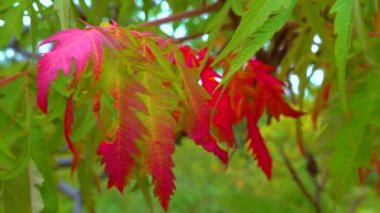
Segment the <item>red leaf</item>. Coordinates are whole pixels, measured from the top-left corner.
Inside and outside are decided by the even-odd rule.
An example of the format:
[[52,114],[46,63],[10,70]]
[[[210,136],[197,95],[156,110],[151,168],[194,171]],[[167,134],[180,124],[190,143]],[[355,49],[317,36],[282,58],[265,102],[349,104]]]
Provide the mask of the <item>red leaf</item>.
[[255,120],[252,120],[253,116],[251,116],[247,115],[248,134],[248,138],[247,143],[249,143],[249,149],[257,161],[259,166],[264,172],[269,180],[271,178],[272,160],[268,150],[267,149],[263,139],[260,133],[256,123]]
[[125,79],[122,83],[120,92],[119,90],[117,94],[119,114],[119,127],[116,131],[114,142],[107,142],[105,141],[100,144],[98,150],[98,155],[102,155],[102,164],[105,164],[105,170],[109,175],[108,184],[108,188],[115,186],[122,192],[125,185],[127,185],[135,168],[136,164],[135,158],[140,155],[140,151],[137,145],[137,140],[142,140],[144,135],[147,134],[147,130],[136,115],[135,110],[145,113],[147,113],[147,110],[144,104],[138,96],[138,93],[146,93],[145,89],[135,82],[130,79]]
[[232,148],[236,146],[236,141],[235,141],[232,127],[234,120],[234,113],[232,109],[230,104],[230,100],[227,93],[225,91],[221,96],[222,87],[215,90],[219,84],[217,79],[221,80],[221,76],[216,73],[209,65],[211,64],[211,60],[210,63],[207,63],[201,74],[202,85],[206,90],[213,98],[208,102],[210,106],[215,108],[215,113],[212,118],[212,122],[214,126],[213,130],[215,135],[219,141],[226,141],[228,146],[228,147]]
[[201,145],[206,151],[211,152],[217,156],[225,165],[228,161],[228,155],[226,151],[220,148],[215,140],[211,135],[210,131],[211,113],[212,108],[208,105],[207,101],[210,99],[206,91],[198,84],[197,77],[197,73],[192,69],[187,69],[177,62],[177,65],[181,67],[181,73],[185,91],[187,99],[187,115],[185,121],[184,127],[190,138],[194,140],[196,144]]
[[48,100],[47,102],[49,88],[50,88],[51,81],[57,78],[59,69],[63,71],[65,75],[69,74],[73,60],[75,63],[75,69],[74,74],[76,78],[80,77],[84,71],[90,59],[93,61],[93,65],[94,79],[97,80],[101,72],[103,60],[103,44],[111,48],[117,48],[118,44],[103,28],[97,27],[93,27],[84,30],[76,29],[70,29],[62,31],[54,35],[43,41],[40,45],[56,42],[53,48],[49,53],[44,53],[38,63],[37,86],[38,91],[37,94],[38,105],[43,112],[47,114]]
[[193,67],[199,67],[200,63],[204,56],[207,51],[207,49],[202,49],[199,56],[196,51],[189,46],[185,45],[185,46],[180,47],[180,51],[181,51],[184,57],[186,66],[190,68]]
[[259,165],[270,180],[271,177],[272,160],[259,131],[257,124],[265,111],[277,119],[282,115],[296,118],[302,115],[302,113],[291,108],[285,101],[283,97],[284,93],[284,83],[280,80],[270,74],[275,68],[257,60],[250,60],[247,64],[245,69],[237,72],[232,79],[228,87],[228,92],[231,98],[231,106],[235,114],[235,122],[240,122],[243,118],[247,118],[248,131],[248,141],[250,150],[257,160]]
[[[256,60],[250,60],[247,65],[246,70],[238,71],[231,81],[231,85],[229,90],[233,104],[233,108],[237,114],[236,118],[239,122],[243,117],[243,112],[249,109],[253,111],[252,115],[256,123],[260,118],[265,110],[271,115],[278,120],[281,114],[290,117],[296,118],[302,115],[303,113],[295,110],[290,107],[283,98],[284,92],[284,83],[280,80],[270,74],[270,72],[275,68]],[[248,100],[253,100],[253,103],[249,105]]]
[[105,141],[101,142],[98,148],[97,154],[103,156],[101,163],[105,165],[105,172],[109,174],[108,183],[108,188],[110,188],[115,185],[119,191],[123,193],[124,186],[127,185],[130,178],[135,168],[136,164],[134,156],[139,155],[139,151],[134,141],[128,140],[122,129],[117,129],[115,139],[113,142],[109,142]]
[[[209,111],[203,107],[198,108],[197,106],[190,106],[189,117],[193,117],[188,119],[189,125],[187,130],[189,137],[193,139],[195,143],[202,146],[205,150],[214,154],[226,165],[228,161],[228,156],[227,152],[219,147],[216,141],[212,137],[210,133],[210,120],[211,116]],[[190,116],[193,115],[194,117]]]
[[173,161],[171,156],[172,156],[175,150],[174,137],[172,136],[173,140],[166,142],[154,141],[150,146],[150,152],[148,153],[149,159],[148,164],[149,170],[152,176],[154,185],[154,194],[159,198],[161,205],[165,212],[167,212],[169,205],[170,198],[173,193],[175,189],[174,179],[175,179],[172,169],[174,165]]
[[74,172],[79,162],[80,153],[79,153],[75,147],[73,141],[72,143],[71,137],[73,122],[73,98],[74,92],[73,92],[68,99],[66,104],[64,122],[64,133],[66,141],[70,151],[73,153],[73,161],[71,171],[71,175]]
[[[177,108],[177,104],[179,97],[171,88],[162,84],[162,80],[167,80],[156,76],[155,71],[150,72],[144,72],[142,77],[144,85],[150,93],[143,96],[148,112],[148,117],[142,121],[148,130],[148,134],[144,138],[143,145],[145,150],[142,163],[142,166],[147,166],[148,170],[152,177],[154,188],[154,194],[159,200],[165,212],[168,210],[170,198],[174,192],[175,188],[174,182],[175,178],[172,169],[174,165],[172,158],[172,156],[175,150],[175,135],[174,131],[177,124],[172,114],[172,110]],[[160,72],[159,68],[152,62],[152,70]]]

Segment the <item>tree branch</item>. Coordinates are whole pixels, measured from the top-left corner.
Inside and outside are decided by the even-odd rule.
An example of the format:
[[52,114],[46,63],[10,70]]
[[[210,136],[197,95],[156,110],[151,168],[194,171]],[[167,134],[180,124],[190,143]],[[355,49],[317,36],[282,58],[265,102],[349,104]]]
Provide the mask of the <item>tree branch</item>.
[[[180,38],[178,38],[173,40],[177,43],[182,43],[182,42],[197,38],[209,33],[206,32],[199,32]],[[228,24],[226,24],[221,27],[221,31],[230,29],[234,29],[234,24],[232,23]]]
[[317,163],[315,159],[313,154],[309,152],[306,153],[307,163],[307,169],[308,173],[311,178],[315,188],[315,202],[319,204],[317,205],[320,206],[321,198],[321,193],[323,189],[323,185],[317,181],[317,176],[319,172],[318,164]]
[[223,4],[222,2],[218,2],[213,4],[204,6],[197,9],[183,12],[178,13],[164,18],[158,19],[148,22],[141,24],[138,26],[143,27],[159,25],[169,22],[171,22],[185,18],[187,18],[203,14],[204,13],[206,13],[216,11],[221,8],[221,7]]
[[307,189],[304,184],[301,180],[298,174],[292,165],[288,157],[285,153],[282,147],[279,148],[280,152],[280,153],[284,161],[287,168],[291,174],[293,179],[302,192],[305,196],[315,208],[317,213],[321,212],[321,208],[320,203],[315,200],[311,194]]

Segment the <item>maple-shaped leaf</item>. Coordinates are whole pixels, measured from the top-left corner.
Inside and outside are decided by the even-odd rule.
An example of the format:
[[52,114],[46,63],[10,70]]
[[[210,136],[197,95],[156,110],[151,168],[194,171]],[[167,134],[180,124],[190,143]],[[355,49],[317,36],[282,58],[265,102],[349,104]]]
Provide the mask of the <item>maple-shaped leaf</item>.
[[105,164],[105,172],[109,174],[108,181],[108,188],[116,186],[121,193],[126,185],[127,185],[136,166],[136,159],[141,153],[137,144],[137,140],[142,140],[144,134],[147,134],[147,130],[135,113],[135,109],[146,114],[148,110],[138,95],[139,93],[143,94],[147,91],[137,82],[127,78],[123,78],[124,80],[118,84],[120,86],[120,90],[118,90],[117,96],[119,116],[119,125],[116,131],[114,141],[103,141],[99,146],[97,154],[102,156],[102,164]]
[[83,30],[74,28],[62,31],[44,40],[40,45],[51,43],[54,43],[54,46],[50,52],[44,53],[38,62],[37,67],[38,67],[37,80],[37,97],[38,105],[43,112],[47,114],[48,102],[48,95],[51,82],[57,78],[59,70],[63,71],[65,75],[69,74],[73,61],[75,64],[74,77],[79,78],[85,70],[91,58],[93,65],[94,79],[97,80],[101,72],[103,61],[103,44],[112,49],[118,48],[118,43],[107,31],[107,29],[99,27],[94,27],[90,26],[89,28]]

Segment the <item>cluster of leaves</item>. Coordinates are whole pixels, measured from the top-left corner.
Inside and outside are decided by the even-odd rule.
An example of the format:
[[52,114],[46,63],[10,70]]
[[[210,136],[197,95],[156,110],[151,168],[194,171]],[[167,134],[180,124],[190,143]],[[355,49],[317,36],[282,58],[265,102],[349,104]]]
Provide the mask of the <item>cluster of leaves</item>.
[[[61,147],[65,140],[74,156],[73,169],[78,167],[77,173],[84,205],[93,209],[93,186],[100,183],[97,167],[100,155],[109,177],[109,186],[114,186],[121,191],[135,181],[148,200],[150,182],[163,207],[167,208],[174,189],[173,161],[174,145],[185,134],[207,151],[214,154],[227,166],[236,148],[248,149],[267,178],[274,176],[273,187],[283,197],[287,197],[274,182],[285,175],[276,173],[289,161],[296,170],[289,169],[309,204],[318,210],[334,206],[339,209],[351,208],[350,204],[333,205],[330,200],[352,203],[372,208],[378,205],[367,205],[368,198],[379,178],[378,162],[380,122],[378,118],[380,80],[378,72],[380,57],[377,51],[380,45],[380,14],[377,0],[329,1],[262,0],[176,1],[172,0],[142,1],[103,0],[91,1],[56,0],[50,5],[42,1],[0,0],[0,48],[1,73],[0,78],[0,150],[2,206],[13,211],[43,202],[45,211],[57,212],[58,196],[55,163],[67,149]],[[42,43],[54,45],[52,50],[42,55],[35,73],[35,47],[39,41],[60,30],[70,27],[78,27],[55,34]],[[126,29],[113,25],[91,26],[85,23],[98,23],[112,18],[123,26],[139,24]],[[12,191],[26,191],[19,200],[24,203],[17,206]],[[293,126],[290,119],[274,122],[281,114],[296,119]],[[302,155],[293,148],[293,132]],[[39,108],[50,116],[41,116],[35,102],[36,95]],[[176,14],[164,19],[152,20],[169,14],[168,10]],[[299,111],[293,110],[284,98],[288,99]],[[354,190],[360,180],[364,190]],[[275,152],[275,147],[286,150],[282,153]],[[176,39],[163,39],[166,34]],[[306,160],[308,165],[307,169],[301,167]],[[278,163],[272,168],[272,158]],[[77,29],[87,25],[87,30]],[[85,72],[91,66],[93,72]],[[184,28],[186,33],[179,36]]]
[[[198,52],[187,46],[179,46],[166,39],[159,38],[154,35],[121,28],[115,24],[101,27],[90,26],[86,29],[69,29],[58,33],[43,41],[42,45],[54,42],[54,46],[50,52],[44,53],[38,63],[37,88],[38,105],[43,112],[48,113],[48,92],[52,81],[56,79],[60,70],[67,76],[70,72],[72,60],[75,64],[71,86],[72,92],[66,103],[64,130],[67,143],[74,156],[73,170],[79,161],[80,153],[71,139],[73,120],[73,100],[88,64],[92,61],[93,83],[85,90],[90,90],[93,95],[93,111],[100,127],[104,132],[106,140],[99,145],[98,154],[102,156],[102,161],[109,176],[108,187],[116,186],[121,192],[132,178],[143,179],[150,174],[154,187],[154,193],[159,199],[164,210],[168,209],[170,197],[175,189],[174,180],[172,155],[175,149],[176,132],[184,132],[207,151],[215,154],[224,164],[228,164],[228,152],[219,147],[218,142],[225,142],[229,150],[237,147],[232,128],[234,124],[238,124],[245,118],[249,132],[246,141],[251,152],[266,175],[270,179],[272,164],[271,158],[257,126],[260,119],[265,111],[277,119],[282,115],[298,118],[303,113],[293,110],[283,99],[284,83],[270,74],[276,69],[257,60],[249,60],[244,68],[236,72],[228,85],[223,87],[217,82],[224,77],[211,68],[212,59],[206,57],[206,49]],[[101,102],[103,96],[113,96],[113,107],[117,112],[116,118],[107,125],[103,123],[101,114],[110,109],[104,108]],[[104,48],[108,49],[109,59],[114,65],[114,69],[101,72],[104,61]],[[224,74],[229,72],[229,61],[224,61]]]

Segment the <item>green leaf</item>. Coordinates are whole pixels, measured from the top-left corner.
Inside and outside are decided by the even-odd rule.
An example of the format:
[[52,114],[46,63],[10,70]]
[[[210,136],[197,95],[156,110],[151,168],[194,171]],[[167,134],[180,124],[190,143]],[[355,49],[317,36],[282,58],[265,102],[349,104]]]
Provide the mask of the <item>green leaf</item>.
[[66,29],[68,28],[69,14],[70,4],[70,0],[55,0],[54,3],[54,7],[56,11],[57,11],[61,26],[61,29]]
[[[40,192],[39,188],[42,184],[44,180],[33,161],[30,161],[28,168],[28,177],[29,181],[30,197],[31,211],[32,213],[37,212],[42,212],[45,206],[45,204],[49,205],[50,203],[48,202],[44,202]],[[55,188],[55,184],[49,187],[51,187]],[[47,210],[44,212],[52,212]]]
[[236,15],[241,16],[244,14],[245,8],[247,1],[241,1],[233,0],[229,0],[226,2],[231,4],[232,11],[233,11]]
[[7,45],[14,36],[18,39],[20,39],[22,33],[23,27],[23,23],[22,19],[23,15],[23,11],[25,8],[25,3],[20,3],[17,7],[13,7],[8,9],[7,11],[3,13],[1,19],[3,19],[5,23],[5,25],[1,27],[0,28],[0,47],[3,47]]
[[247,60],[251,58],[274,34],[278,30],[285,24],[289,17],[296,3],[296,0],[292,0],[290,7],[280,10],[278,14],[270,18],[260,27],[258,31],[249,36],[245,41],[239,41],[243,44],[241,50],[240,48],[239,53],[235,59],[231,62],[231,66],[229,71],[223,79],[222,83],[228,82],[228,81],[239,68],[245,64]]
[[216,58],[213,64],[216,64],[230,53],[236,50],[241,44],[244,40],[248,38],[262,26],[269,17],[272,12],[277,10],[281,7],[284,2],[281,0],[256,0],[251,2],[247,11],[243,14],[241,22],[237,28],[230,41],[225,48]]
[[146,204],[148,208],[150,213],[152,213],[154,212],[154,208],[151,194],[150,189],[150,184],[147,176],[142,178],[135,178],[137,179],[137,183],[139,188],[143,195],[145,200],[145,204]]
[[[212,18],[206,26],[204,32],[211,32],[216,28],[218,28],[218,32],[223,23],[226,21],[225,18],[228,14],[229,11],[231,7],[231,1],[227,1],[214,17]],[[232,2],[234,2],[233,0]]]
[[154,5],[154,1],[148,0],[143,0],[143,10],[145,14],[145,22],[148,21],[149,17],[149,13],[152,8]]
[[1,1],[0,2],[0,12],[4,12],[2,11],[7,10],[13,6],[17,1],[15,0],[3,0]]
[[301,8],[304,16],[307,21],[316,33],[323,39],[327,36],[327,32],[324,27],[324,21],[323,17],[320,16],[321,9],[316,3],[304,1],[300,1],[301,5]]
[[84,146],[84,150],[81,156],[84,158],[80,162],[78,166],[77,173],[81,195],[83,200],[83,204],[89,212],[95,212],[94,194],[94,190],[96,189],[95,185],[96,181],[93,168],[94,162],[96,158],[96,149],[98,144],[93,142],[99,137],[100,131],[99,131],[94,134],[88,136],[86,142]]
[[20,175],[26,168],[28,164],[30,157],[30,143],[29,139],[25,141],[25,144],[22,152],[20,156],[18,156],[16,163],[14,163],[11,169],[0,175],[0,180],[5,180],[14,178]]
[[355,83],[353,90],[348,98],[348,107],[350,114],[343,114],[342,108],[337,104],[330,106],[330,115],[325,122],[329,124],[321,139],[326,141],[327,146],[333,150],[329,158],[328,165],[332,182],[333,194],[339,199],[353,185],[358,183],[358,168],[369,163],[371,155],[371,144],[372,140],[369,138],[370,134],[368,126],[373,118],[377,116],[375,110],[380,107],[380,78],[376,75],[371,73],[366,76],[360,76],[359,80]]
[[44,203],[44,212],[57,212],[58,206],[58,197],[57,184],[53,177],[52,165],[47,162],[51,162],[51,159],[49,157],[49,151],[46,145],[46,141],[42,137],[42,133],[40,128],[34,128],[31,132],[31,138],[32,142],[31,147],[31,152],[32,158],[35,164],[42,176],[44,181],[43,181],[42,185],[39,189]]
[[30,186],[28,173],[24,169],[24,172],[12,179],[7,180],[2,182],[2,186],[1,201],[2,212],[6,213],[19,212],[23,212],[27,213],[32,212],[31,200],[30,193]]
[[130,22],[132,12],[134,11],[136,6],[135,5],[135,1],[120,1],[121,7],[120,5],[120,10],[118,15],[117,20],[120,25],[124,25],[129,22]]
[[209,36],[207,40],[207,46],[210,51],[215,41],[215,40],[221,32],[223,25],[226,21],[225,17],[229,15],[228,14],[231,8],[231,4],[230,1],[227,1],[214,17],[212,18],[206,26],[204,32],[205,33],[209,33]]
[[337,68],[337,73],[340,97],[341,104],[345,111],[348,112],[345,90],[345,81],[346,63],[348,52],[350,48],[352,28],[353,0],[337,0],[331,10],[332,13],[336,13],[334,24],[334,31],[337,36],[335,44],[335,60]]

